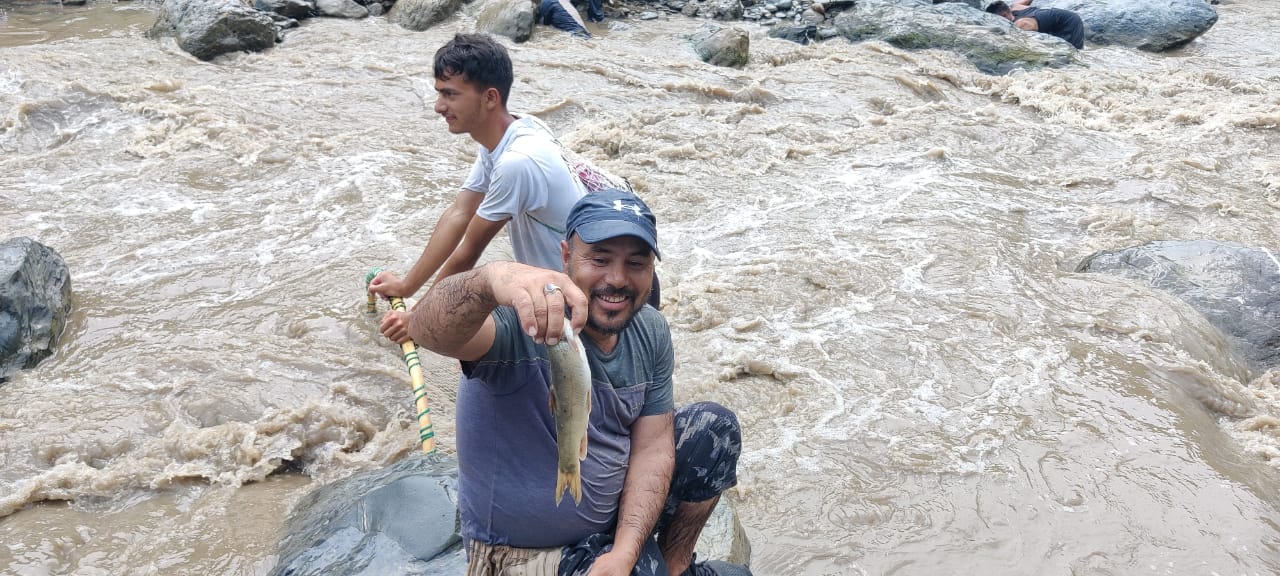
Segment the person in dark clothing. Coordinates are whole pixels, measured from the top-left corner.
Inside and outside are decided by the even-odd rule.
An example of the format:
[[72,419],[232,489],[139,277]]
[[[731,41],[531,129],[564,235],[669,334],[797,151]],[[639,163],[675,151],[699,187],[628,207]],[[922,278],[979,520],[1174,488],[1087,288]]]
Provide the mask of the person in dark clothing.
[[568,0],[541,0],[537,10],[536,23],[552,26],[580,38],[591,38],[591,34],[586,28],[578,12]]
[[1014,23],[1020,29],[1053,35],[1066,41],[1077,49],[1083,49],[1084,25],[1082,19],[1074,12],[1062,9],[1030,7],[1030,1],[1015,3],[1012,7],[1002,0],[998,0],[986,6],[986,12],[999,15]]
[[599,23],[604,21],[605,17],[602,7],[603,3],[602,0],[588,0],[587,4],[587,17],[588,21]]

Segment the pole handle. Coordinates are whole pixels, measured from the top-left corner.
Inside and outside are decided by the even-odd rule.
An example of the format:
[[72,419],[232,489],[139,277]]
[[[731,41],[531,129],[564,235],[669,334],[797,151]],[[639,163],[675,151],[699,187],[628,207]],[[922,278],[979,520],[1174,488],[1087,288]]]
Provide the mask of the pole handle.
[[[425,380],[420,359],[415,344],[412,340],[408,340],[401,345],[402,356],[410,376],[419,431],[420,442],[424,453],[429,454],[436,452],[433,427],[430,418],[430,408],[426,395]],[[388,298],[392,311],[407,311],[403,298],[397,296]],[[371,314],[376,314],[376,295],[369,293],[366,313]],[[376,275],[380,272],[382,268],[373,268],[366,274],[366,288]]]

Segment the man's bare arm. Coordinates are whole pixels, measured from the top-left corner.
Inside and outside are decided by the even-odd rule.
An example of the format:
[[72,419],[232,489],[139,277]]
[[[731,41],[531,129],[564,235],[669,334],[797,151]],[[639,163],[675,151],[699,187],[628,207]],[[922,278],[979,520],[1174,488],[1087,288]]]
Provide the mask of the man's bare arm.
[[[586,324],[587,299],[584,293],[563,273],[511,262],[493,262],[478,268],[439,280],[409,314],[408,334],[418,344],[441,355],[464,360],[477,360],[489,350],[495,338],[495,326],[489,315],[495,307],[505,305],[515,308],[523,330],[537,342],[556,342],[562,337],[564,312],[567,306],[571,312],[571,324],[576,331]],[[545,289],[546,284],[554,284],[561,289],[549,292]]]
[[619,512],[612,550],[595,561],[589,574],[629,574],[652,532],[664,506],[674,470],[675,455],[674,440],[674,413],[639,417],[632,426],[631,438],[632,446]]

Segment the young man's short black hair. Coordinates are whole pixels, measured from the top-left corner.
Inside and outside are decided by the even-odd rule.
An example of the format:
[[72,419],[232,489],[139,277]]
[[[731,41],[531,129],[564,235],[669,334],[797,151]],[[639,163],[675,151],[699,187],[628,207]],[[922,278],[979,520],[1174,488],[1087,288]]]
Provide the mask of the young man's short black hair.
[[985,12],[1004,16],[1007,14],[1011,14],[1010,8],[1008,4],[1002,0],[996,0],[985,7]]
[[486,34],[464,34],[460,33],[436,52],[434,60],[434,77],[443,80],[460,74],[468,81],[479,87],[481,91],[491,88],[497,89],[500,95],[502,104],[506,106],[513,79],[513,67],[507,51],[502,45]]

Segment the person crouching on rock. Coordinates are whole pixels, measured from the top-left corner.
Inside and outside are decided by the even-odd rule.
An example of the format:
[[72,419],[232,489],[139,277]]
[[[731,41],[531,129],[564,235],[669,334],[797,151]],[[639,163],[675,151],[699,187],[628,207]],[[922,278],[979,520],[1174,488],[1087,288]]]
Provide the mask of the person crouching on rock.
[[1077,49],[1083,49],[1084,23],[1077,13],[1068,10],[1053,8],[1036,8],[1030,6],[1031,0],[1020,1],[1011,6],[1002,0],[998,0],[986,6],[986,12],[1001,16],[1012,22],[1019,29],[1053,35],[1066,41]]

